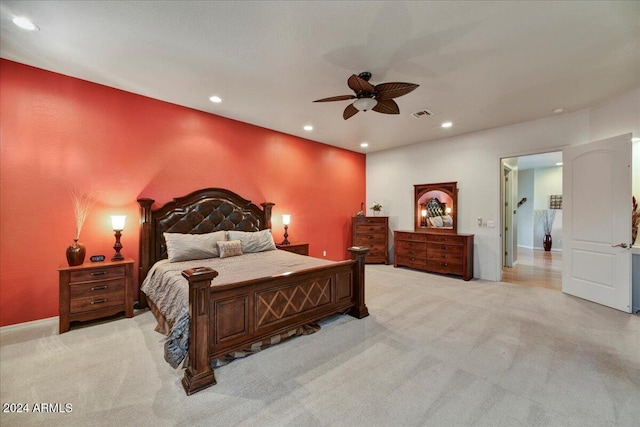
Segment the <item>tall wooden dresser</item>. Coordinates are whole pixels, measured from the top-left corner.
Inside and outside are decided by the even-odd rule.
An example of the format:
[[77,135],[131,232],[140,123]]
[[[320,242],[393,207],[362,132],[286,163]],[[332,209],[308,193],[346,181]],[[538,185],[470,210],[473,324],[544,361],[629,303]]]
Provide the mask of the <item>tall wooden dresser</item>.
[[365,263],[389,263],[388,248],[388,217],[380,216],[381,217],[355,216],[352,219],[353,246],[361,246],[368,247],[370,250],[365,259]]
[[403,231],[394,231],[394,267],[403,266],[438,273],[460,275],[466,281],[471,280],[473,276],[473,256],[474,234],[449,234]]

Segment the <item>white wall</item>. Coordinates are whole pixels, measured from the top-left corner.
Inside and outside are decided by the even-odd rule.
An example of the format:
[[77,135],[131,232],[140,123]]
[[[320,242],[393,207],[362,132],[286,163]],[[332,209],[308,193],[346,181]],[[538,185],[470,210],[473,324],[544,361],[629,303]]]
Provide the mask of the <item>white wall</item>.
[[526,170],[519,170],[518,179],[518,201],[527,198],[527,201],[518,208],[516,216],[518,239],[518,246],[522,246],[528,248],[534,248],[534,201],[534,169],[528,169]]
[[[367,207],[376,199],[384,205],[384,214],[388,215],[391,230],[413,230],[413,184],[457,181],[459,189],[458,202],[458,233],[475,233],[474,277],[490,280],[498,280],[501,275],[501,246],[499,205],[500,201],[500,158],[560,150],[564,146],[581,144],[611,136],[631,132],[636,136],[640,136],[640,88],[595,109],[558,115],[547,118],[385,151],[367,154]],[[479,228],[476,221],[478,217],[496,222],[496,228]]]

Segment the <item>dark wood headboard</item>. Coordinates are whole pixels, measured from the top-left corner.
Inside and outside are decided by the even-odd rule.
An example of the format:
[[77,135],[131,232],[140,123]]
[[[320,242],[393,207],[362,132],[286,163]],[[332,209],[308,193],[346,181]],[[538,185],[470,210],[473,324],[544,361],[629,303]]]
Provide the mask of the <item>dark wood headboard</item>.
[[152,209],[154,199],[142,198],[137,200],[141,208],[141,218],[139,262],[140,267],[139,284],[141,284],[154,263],[167,257],[166,244],[162,233],[167,232],[190,234],[201,234],[221,230],[257,231],[271,228],[271,214],[274,203],[261,203],[261,208],[233,192],[229,190],[218,188],[209,188],[195,191],[185,196],[176,198],[172,201],[157,209]]

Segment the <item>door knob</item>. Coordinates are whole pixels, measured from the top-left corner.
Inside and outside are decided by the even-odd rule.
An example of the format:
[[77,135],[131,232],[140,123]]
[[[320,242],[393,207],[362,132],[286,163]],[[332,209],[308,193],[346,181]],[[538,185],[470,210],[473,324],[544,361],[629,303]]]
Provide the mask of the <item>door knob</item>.
[[619,247],[627,249],[625,248],[627,248],[627,244],[626,243],[622,243],[617,245],[612,245],[612,247]]

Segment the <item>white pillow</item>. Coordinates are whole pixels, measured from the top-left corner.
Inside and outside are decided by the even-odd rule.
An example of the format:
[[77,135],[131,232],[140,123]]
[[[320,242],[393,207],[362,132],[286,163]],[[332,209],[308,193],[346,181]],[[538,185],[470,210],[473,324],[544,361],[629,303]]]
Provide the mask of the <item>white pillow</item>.
[[439,216],[435,216],[437,217],[433,217],[429,218],[431,223],[433,227],[442,227],[443,225],[443,221],[441,217]]
[[241,242],[238,240],[230,240],[228,241],[218,241],[217,244],[220,254],[220,258],[223,258],[235,256],[239,256],[243,254]]
[[267,229],[262,231],[252,232],[234,231],[232,230],[228,231],[229,240],[240,240],[243,253],[252,253],[273,250],[277,249],[275,243],[271,234],[271,230]]
[[443,222],[443,226],[446,227],[451,227],[453,226],[453,222],[452,217],[448,215],[445,215],[441,217]]
[[219,257],[219,252],[216,242],[228,240],[226,231],[219,231],[205,234],[163,233],[167,247],[168,258],[169,262],[174,262]]

